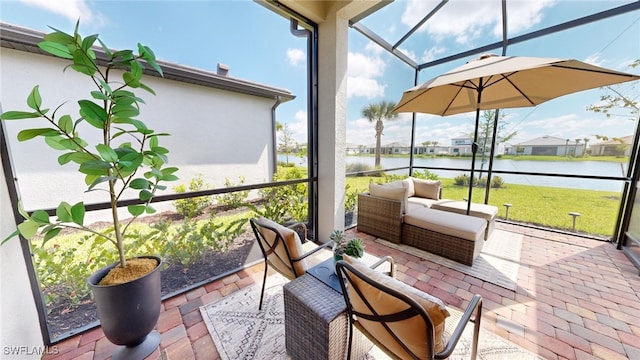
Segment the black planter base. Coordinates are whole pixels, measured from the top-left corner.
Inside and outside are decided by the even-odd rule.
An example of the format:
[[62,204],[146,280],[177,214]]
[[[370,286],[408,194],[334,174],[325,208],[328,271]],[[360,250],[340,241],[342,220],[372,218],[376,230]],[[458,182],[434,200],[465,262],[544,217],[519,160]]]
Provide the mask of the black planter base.
[[89,277],[88,283],[93,292],[93,296],[102,328],[107,339],[112,343],[120,346],[112,356],[113,359],[142,360],[154,351],[160,343],[160,334],[154,330],[158,320],[161,308],[161,278],[160,274],[161,258],[153,256],[144,256],[157,260],[158,266],[150,273],[132,281],[117,285],[101,286],[97,284],[118,262],[97,271]]
[[149,356],[159,345],[161,340],[161,336],[155,329],[152,332],[148,334],[144,340],[139,344],[135,346],[121,346],[116,349],[112,355],[112,360],[142,360]]

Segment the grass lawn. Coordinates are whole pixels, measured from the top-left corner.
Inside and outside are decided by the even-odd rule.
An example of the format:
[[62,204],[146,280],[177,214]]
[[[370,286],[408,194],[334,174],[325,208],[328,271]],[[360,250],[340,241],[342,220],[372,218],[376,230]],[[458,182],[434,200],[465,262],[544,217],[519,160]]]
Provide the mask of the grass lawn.
[[627,156],[620,157],[616,156],[589,156],[579,157],[557,156],[529,155],[501,155],[499,159],[519,160],[542,161],[594,161],[609,162],[624,163],[628,163],[629,159]]
[[[630,157],[626,156],[584,156],[580,157],[562,156],[529,155],[500,155],[495,157],[496,160],[506,160],[549,161],[553,162],[560,161],[596,161],[605,162],[628,163]],[[427,154],[415,154],[413,158],[451,158],[456,159],[463,158],[471,158],[471,156],[459,156],[441,155],[435,156]],[[384,157],[397,158],[409,158],[409,154],[385,154]],[[351,155],[349,156],[369,157],[373,157],[375,154],[359,154],[355,155]]]
[[[567,213],[576,211],[582,215],[576,219],[576,231],[608,238],[612,236],[619,208],[620,194],[616,192],[584,190],[513,184],[505,184],[503,188],[491,189],[489,203],[499,208],[498,217],[505,218],[507,209],[502,205],[509,202],[512,206],[509,210],[509,220],[538,225],[546,227],[567,230],[572,230],[572,217]],[[468,187],[455,185],[453,179],[441,179],[443,186],[442,197],[448,199],[461,200],[468,197]],[[347,177],[347,184],[357,192],[366,192],[370,181],[378,182],[385,181],[380,177]],[[473,202],[484,204],[485,188],[473,188]]]

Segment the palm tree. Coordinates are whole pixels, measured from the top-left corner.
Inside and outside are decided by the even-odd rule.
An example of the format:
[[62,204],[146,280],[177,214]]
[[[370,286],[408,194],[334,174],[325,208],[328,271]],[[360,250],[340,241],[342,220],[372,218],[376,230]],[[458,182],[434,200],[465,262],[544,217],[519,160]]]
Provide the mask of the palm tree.
[[580,142],[583,139],[576,138],[575,141],[576,143],[575,144],[574,157],[578,157],[578,153],[577,152],[578,146]]
[[422,142],[421,145],[425,148],[424,153],[426,156],[428,153],[428,147],[430,146],[432,142],[430,141],[424,141],[426,142]]
[[382,101],[376,104],[369,104],[362,109],[362,116],[366,117],[371,122],[375,122],[376,135],[375,162],[375,166],[376,168],[380,167],[381,137],[384,128],[383,124],[383,120],[393,120],[397,118],[398,114],[392,112],[396,105],[394,102]]
[[586,138],[583,138],[584,143],[584,147],[583,156],[586,156],[587,152],[587,145],[590,140],[588,137],[584,137]]

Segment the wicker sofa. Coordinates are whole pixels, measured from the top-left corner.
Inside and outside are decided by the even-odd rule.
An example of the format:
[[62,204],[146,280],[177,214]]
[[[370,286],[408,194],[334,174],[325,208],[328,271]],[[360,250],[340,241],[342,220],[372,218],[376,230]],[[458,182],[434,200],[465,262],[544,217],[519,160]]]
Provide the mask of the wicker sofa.
[[[403,243],[471,266],[483,247],[484,239],[490,235],[489,228],[493,229],[497,208],[484,205],[488,208],[477,208],[474,214],[467,215],[458,211],[458,206],[452,206],[452,200],[441,199],[441,185],[439,181],[417,179],[410,177],[404,180],[392,182],[382,185],[370,184],[368,193],[358,194],[358,217],[357,226],[358,230],[395,243]],[[438,204],[446,204],[441,207],[433,208]]]

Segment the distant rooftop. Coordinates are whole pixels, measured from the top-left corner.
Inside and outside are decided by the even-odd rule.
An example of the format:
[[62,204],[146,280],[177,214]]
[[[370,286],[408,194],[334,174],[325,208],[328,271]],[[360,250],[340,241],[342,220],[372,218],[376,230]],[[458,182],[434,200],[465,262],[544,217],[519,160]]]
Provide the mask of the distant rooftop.
[[575,140],[562,138],[551,136],[544,136],[536,138],[520,143],[519,143],[514,146],[557,146],[562,145],[562,146],[566,145],[568,139],[568,144],[575,144],[576,142]]

